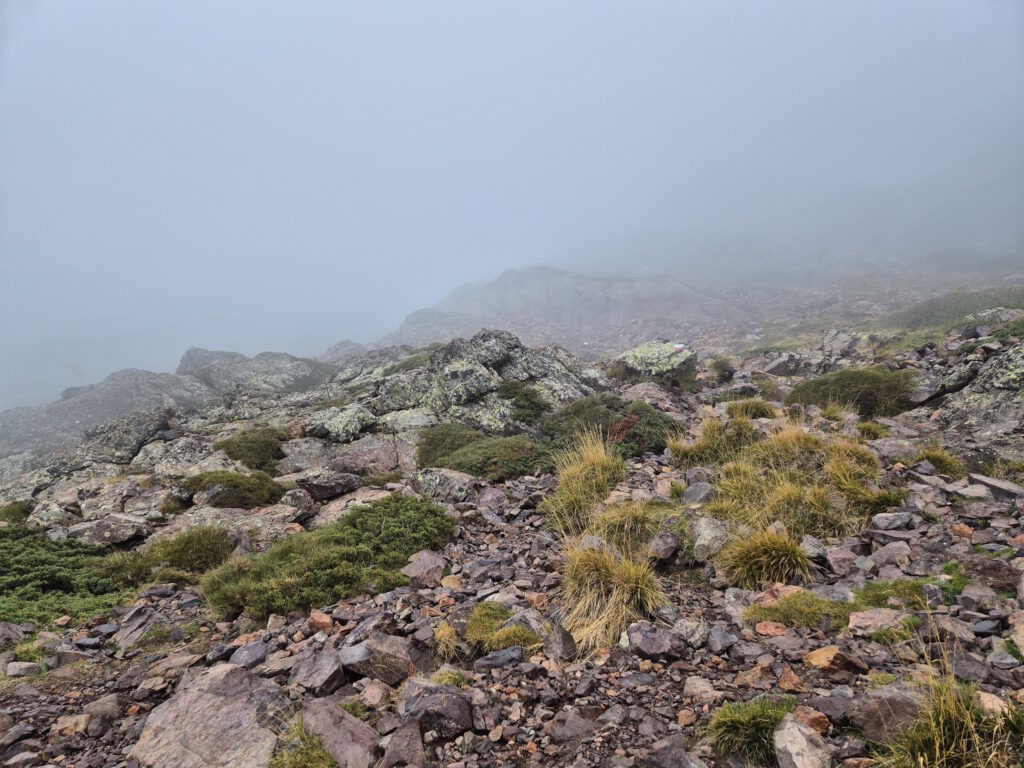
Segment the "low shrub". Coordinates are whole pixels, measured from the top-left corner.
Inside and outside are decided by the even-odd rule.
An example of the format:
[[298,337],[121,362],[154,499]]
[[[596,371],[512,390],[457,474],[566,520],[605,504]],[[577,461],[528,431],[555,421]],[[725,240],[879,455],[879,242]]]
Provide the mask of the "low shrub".
[[649,557],[615,553],[610,546],[601,548],[585,547],[570,542],[565,553],[566,561],[561,601],[565,617],[564,624],[581,648],[590,649],[614,644],[629,624],[651,616],[664,602],[665,598]]
[[186,478],[179,482],[179,486],[190,502],[195,495],[202,491],[206,492],[210,504],[216,507],[249,509],[260,506],[274,504],[284,495],[285,489],[264,472],[257,472],[247,475],[224,471],[213,471]]
[[678,430],[678,424],[672,418],[645,402],[639,401],[628,402],[614,395],[605,393],[582,398],[566,406],[543,421],[542,432],[545,438],[558,448],[572,443],[579,431],[597,431],[618,446],[624,456],[640,456],[647,452],[660,453],[666,449],[668,438]]
[[403,477],[403,472],[398,470],[373,475],[366,475],[363,479],[368,486],[381,487],[391,483],[399,482]]
[[834,402],[852,403],[864,418],[894,415],[911,407],[910,397],[914,384],[914,373],[906,370],[892,371],[882,365],[863,368],[851,368],[825,374],[797,385],[786,399],[787,404],[817,405],[823,408]]
[[763,418],[770,419],[776,418],[778,414],[777,410],[767,402],[758,398],[748,398],[729,402],[726,406],[727,415],[731,418],[735,418],[739,417],[751,419]]
[[268,427],[260,427],[240,432],[233,436],[217,442],[215,447],[225,452],[229,457],[242,463],[250,469],[273,475],[277,470],[277,461],[286,457],[280,445],[288,438],[283,429]]
[[558,473],[559,483],[557,490],[543,501],[538,509],[545,514],[548,527],[564,535],[578,535],[590,525],[593,512],[597,505],[604,500],[625,474],[624,462],[615,448],[606,444],[598,431],[592,429],[578,433],[572,445],[555,454],[554,461]]
[[44,626],[54,619],[66,614],[76,621],[104,612],[130,598],[132,594],[118,589],[116,584],[89,567],[92,561],[103,552],[103,548],[83,543],[73,539],[53,541],[37,530],[18,525],[0,526],[0,620],[16,623],[30,622]]
[[539,423],[544,415],[552,410],[551,404],[543,397],[537,389],[523,382],[511,380],[505,380],[498,388],[498,397],[512,402],[513,408],[513,419],[528,425]]
[[727,425],[717,418],[710,417],[704,420],[700,437],[692,442],[688,442],[679,437],[673,437],[668,440],[668,448],[672,457],[679,466],[686,468],[701,465],[720,464],[731,459],[747,446],[756,442],[762,438],[748,418],[736,417]]
[[175,536],[155,542],[144,550],[112,553],[100,559],[94,566],[97,572],[122,587],[137,586],[151,582],[172,581],[194,583],[207,571],[218,566],[227,560],[234,548],[228,530],[218,526],[196,526],[185,530]]
[[0,522],[4,522],[12,524],[19,524],[25,522],[28,518],[33,508],[33,502],[25,500],[23,501],[17,501],[1,506],[0,507]]
[[810,559],[795,539],[766,530],[729,542],[718,556],[718,565],[735,585],[743,588],[752,589],[764,583],[790,583],[804,580],[809,576],[811,568]]
[[271,613],[286,614],[292,610],[306,610],[359,594],[387,591],[408,582],[399,571],[407,564],[409,556],[421,550],[439,548],[455,534],[455,524],[442,508],[426,501],[398,495],[394,495],[355,508],[338,521],[311,532],[295,534],[273,545],[262,554],[233,558],[207,573],[201,581],[201,591],[213,610],[226,619],[242,612],[254,619],[263,619]]
[[441,466],[440,462],[447,456],[462,448],[487,437],[485,433],[462,424],[456,423],[446,423],[425,428],[420,432],[416,460],[419,467],[434,467]]
[[937,444],[933,444],[921,450],[915,459],[915,463],[926,461],[932,464],[939,473],[950,477],[956,480],[964,478],[966,474],[965,464],[957,457]]
[[744,702],[732,702],[724,704],[712,715],[706,732],[715,750],[722,756],[738,755],[752,765],[778,766],[774,743],[774,731],[785,715],[795,710],[797,703],[792,697],[766,697]]
[[546,447],[526,436],[484,437],[439,458],[435,465],[475,475],[496,482],[536,473],[538,469],[548,471],[554,467],[550,452]]

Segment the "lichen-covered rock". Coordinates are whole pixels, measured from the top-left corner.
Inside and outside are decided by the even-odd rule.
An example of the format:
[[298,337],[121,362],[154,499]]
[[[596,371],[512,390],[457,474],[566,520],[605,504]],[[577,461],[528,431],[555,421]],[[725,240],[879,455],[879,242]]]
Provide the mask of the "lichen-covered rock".
[[696,352],[667,341],[655,340],[641,345],[616,358],[627,374],[635,377],[654,378],[674,386],[680,386],[693,380],[696,372]]
[[375,423],[376,417],[366,408],[360,405],[350,405],[342,408],[333,407],[310,414],[307,420],[307,434],[316,437],[321,437],[340,443],[346,443],[356,438],[361,431]]
[[179,376],[192,376],[216,391],[222,393],[233,393],[240,390],[265,393],[294,392],[308,390],[329,379],[335,373],[335,367],[326,364],[281,353],[265,352],[250,358],[237,353],[212,351],[193,347],[185,353],[176,371]]
[[946,428],[943,440],[962,453],[974,453],[984,458],[1017,461],[1024,460],[1024,356],[1024,343],[1019,343],[1002,354],[987,361],[970,384],[947,399],[942,408],[941,421]]

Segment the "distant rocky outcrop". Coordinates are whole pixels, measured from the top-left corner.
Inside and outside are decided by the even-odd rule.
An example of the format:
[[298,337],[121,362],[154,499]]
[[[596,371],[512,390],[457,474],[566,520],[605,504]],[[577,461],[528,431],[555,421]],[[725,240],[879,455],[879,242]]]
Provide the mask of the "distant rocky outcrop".
[[520,270],[509,270],[491,282],[462,286],[434,307],[411,312],[396,331],[379,340],[381,345],[407,344],[417,346],[470,335],[482,327],[505,327],[531,345],[557,343],[590,359],[619,353],[656,336],[689,336],[712,323],[725,323],[745,313],[741,305],[724,298],[703,293],[678,278],[668,276],[606,277],[581,274],[543,267]]
[[335,367],[312,360],[296,357],[283,353],[265,352],[250,358],[238,353],[213,351],[200,348],[191,348],[184,355],[176,371],[179,376],[192,376],[219,393],[227,393],[238,390],[265,392],[296,392],[309,389],[327,380],[335,371]]
[[111,374],[99,383],[65,390],[60,400],[43,406],[15,408],[0,412],[0,458],[22,453],[38,453],[53,450],[70,442],[79,440],[87,430],[126,415],[156,407],[198,408],[217,400],[218,393],[195,377],[128,369]]
[[318,357],[318,361],[326,363],[339,363],[367,352],[367,347],[363,344],[346,339],[330,347],[325,353]]

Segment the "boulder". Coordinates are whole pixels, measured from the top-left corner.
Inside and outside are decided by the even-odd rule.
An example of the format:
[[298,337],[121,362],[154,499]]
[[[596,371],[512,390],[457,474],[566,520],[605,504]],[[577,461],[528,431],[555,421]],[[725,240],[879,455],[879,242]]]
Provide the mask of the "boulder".
[[370,726],[341,708],[338,702],[328,698],[319,698],[306,701],[303,707],[302,716],[303,725],[307,731],[319,737],[324,747],[340,768],[370,768],[375,765],[379,756],[378,734]]
[[724,548],[729,538],[728,529],[725,523],[715,518],[705,517],[699,517],[692,523],[691,532],[693,540],[694,559],[698,562],[708,562]]
[[141,736],[129,754],[144,766],[186,768],[208,768],[213,765],[241,768],[266,768],[274,752],[283,724],[291,720],[295,707],[280,688],[272,682],[260,679],[243,667],[222,663],[183,681],[173,696],[151,712]]
[[900,683],[867,690],[855,698],[846,711],[847,716],[869,741],[880,743],[896,737],[915,720],[926,698],[921,690]]
[[405,686],[397,703],[398,714],[405,719],[419,720],[421,732],[434,731],[444,739],[451,739],[475,728],[470,704],[458,689],[415,678]]
[[362,478],[353,474],[320,468],[314,468],[303,473],[296,480],[297,487],[307,492],[315,501],[324,501],[355,490],[365,484]]
[[641,345],[616,358],[616,362],[620,364],[628,377],[651,378],[675,387],[682,387],[693,381],[696,373],[696,353],[677,344],[661,340],[654,340]]
[[411,555],[408,564],[400,571],[410,579],[410,586],[414,589],[427,589],[434,588],[440,585],[447,564],[445,559],[440,553],[429,550],[424,550]]

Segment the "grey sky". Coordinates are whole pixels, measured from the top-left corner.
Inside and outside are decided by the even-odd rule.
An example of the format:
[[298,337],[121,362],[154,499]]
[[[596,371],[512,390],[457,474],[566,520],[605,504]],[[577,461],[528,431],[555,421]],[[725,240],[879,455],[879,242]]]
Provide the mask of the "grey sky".
[[753,0],[749,2],[482,2],[341,2],[0,0],[0,406],[37,401],[125,366],[170,370],[187,345],[314,354],[344,337],[368,340],[390,329],[411,309],[431,304],[460,282],[488,278],[508,267],[579,259],[582,253],[649,236],[745,237],[772,250],[902,251],[962,244],[1001,249],[1024,241],[1024,5],[1014,0]]

